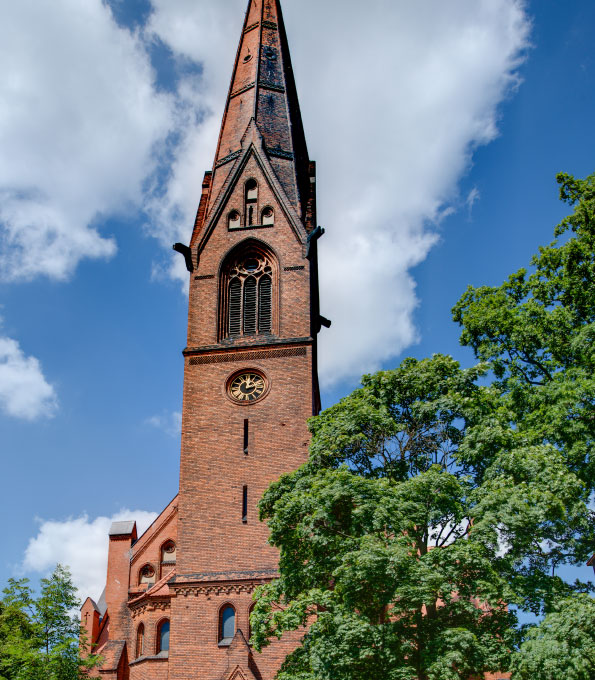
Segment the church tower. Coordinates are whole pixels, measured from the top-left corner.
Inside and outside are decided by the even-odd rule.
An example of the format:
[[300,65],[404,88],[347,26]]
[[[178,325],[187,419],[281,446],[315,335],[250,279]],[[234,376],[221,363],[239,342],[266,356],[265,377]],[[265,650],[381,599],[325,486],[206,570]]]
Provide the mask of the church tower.
[[329,322],[319,315],[317,241],[324,231],[316,226],[316,166],[309,158],[279,0],[250,0],[239,44],[212,171],[206,172],[190,245],[176,244],[173,248],[184,256],[190,277],[187,347],[184,351],[184,387],[179,494],[139,539],[134,522],[118,522],[111,528],[106,591],[97,604],[88,598],[81,612],[87,637],[105,661],[97,677],[119,680],[272,680],[286,655],[297,645],[300,636],[287,636],[256,657],[248,646],[253,590],[277,576],[278,552],[268,544],[268,528],[258,521],[257,503],[270,483],[307,461],[309,438],[307,419],[320,410],[317,370],[317,335]]
[[[174,678],[219,678],[220,662],[238,629],[248,638],[252,589],[275,576],[278,554],[267,542],[268,528],[258,521],[257,502],[272,480],[306,462],[309,442],[306,420],[320,409],[316,365],[316,336],[319,330],[316,242],[321,231],[315,228],[315,166],[309,160],[279,0],[250,0],[237,54],[213,167],[205,176],[201,200],[189,249],[177,246],[185,254],[191,274],[183,408],[178,530],[179,553],[175,579],[168,585],[176,596],[172,601],[170,664]],[[264,677],[274,677],[273,667],[260,669]],[[198,663],[202,673],[198,676],[189,669]]]

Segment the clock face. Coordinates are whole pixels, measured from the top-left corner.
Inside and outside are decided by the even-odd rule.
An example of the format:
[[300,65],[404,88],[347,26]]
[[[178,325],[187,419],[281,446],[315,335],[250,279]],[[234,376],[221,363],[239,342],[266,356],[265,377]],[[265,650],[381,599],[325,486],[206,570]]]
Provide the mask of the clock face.
[[231,382],[228,389],[231,397],[236,401],[243,403],[249,403],[254,402],[261,398],[264,394],[266,389],[266,383],[265,379],[262,375],[252,372],[243,372],[235,377]]

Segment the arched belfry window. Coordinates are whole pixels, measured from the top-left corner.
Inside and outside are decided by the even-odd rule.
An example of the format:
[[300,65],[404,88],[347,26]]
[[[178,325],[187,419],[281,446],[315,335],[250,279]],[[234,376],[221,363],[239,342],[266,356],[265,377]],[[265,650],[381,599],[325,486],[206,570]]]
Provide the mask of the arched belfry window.
[[251,226],[255,224],[257,220],[258,200],[258,185],[255,179],[250,179],[246,182],[245,189],[245,226]]
[[232,252],[223,265],[221,275],[221,304],[220,337],[230,339],[275,334],[277,309],[275,302],[277,274],[278,270],[276,258],[267,247],[257,241],[247,241]]

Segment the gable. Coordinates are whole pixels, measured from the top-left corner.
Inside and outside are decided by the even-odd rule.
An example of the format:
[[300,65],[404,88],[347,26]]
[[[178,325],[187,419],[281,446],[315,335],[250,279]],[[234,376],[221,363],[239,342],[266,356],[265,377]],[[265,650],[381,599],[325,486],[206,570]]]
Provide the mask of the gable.
[[215,171],[208,201],[207,216],[204,224],[198,227],[202,232],[199,237],[198,233],[193,234],[192,243],[198,242],[197,253],[197,262],[214,228],[220,224],[231,196],[239,187],[243,191],[244,183],[250,177],[246,175],[250,168],[255,162],[266,181],[266,185],[275,198],[293,232],[296,239],[299,243],[305,244],[307,239],[307,232],[296,210],[284,190],[264,148],[262,137],[253,119],[246,131],[242,141],[242,153],[235,161],[231,171],[227,170],[226,178],[222,185],[218,179],[219,171]]

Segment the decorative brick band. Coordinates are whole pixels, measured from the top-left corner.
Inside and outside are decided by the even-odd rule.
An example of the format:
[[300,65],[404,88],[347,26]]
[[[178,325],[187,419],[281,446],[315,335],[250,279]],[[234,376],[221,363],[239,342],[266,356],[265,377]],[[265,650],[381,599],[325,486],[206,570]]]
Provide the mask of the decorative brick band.
[[243,593],[250,594],[259,586],[267,582],[266,579],[255,583],[229,584],[216,584],[205,586],[195,586],[176,588],[176,594],[186,597],[191,596],[205,595],[209,600],[211,596],[228,595],[239,595]]
[[200,276],[195,276],[195,280],[199,281],[204,280],[208,280],[215,279],[215,276],[213,275],[202,275]]
[[281,93],[285,93],[285,89],[283,86],[277,85],[277,84],[265,81],[259,81],[259,87]]
[[290,160],[294,160],[294,153],[280,149],[275,149],[267,148],[268,155],[275,157]]
[[249,351],[193,357],[190,358],[189,363],[190,366],[218,363],[227,363],[241,361],[247,361],[263,359],[284,358],[291,357],[306,356],[307,352],[305,347],[300,347],[296,348],[289,348],[259,351]]
[[235,97],[253,88],[254,88],[256,83],[254,81],[237,90],[231,93],[230,98],[230,99]]
[[286,272],[301,271],[305,269],[305,266],[292,266],[290,267],[284,267],[284,271]]
[[244,32],[245,34],[253,30],[259,26],[259,22],[257,22],[250,25],[246,28]]
[[137,618],[138,616],[149,612],[158,611],[167,612],[170,608],[170,597],[164,599],[149,601],[145,601],[141,604],[136,606],[133,604],[129,606],[130,612],[133,618]]
[[267,28],[275,30],[279,27],[278,26],[275,22],[267,21],[266,20],[262,22],[262,26],[265,28]]
[[232,153],[218,161],[215,165],[215,168],[218,168],[226,164],[240,156],[241,152],[241,150]]

